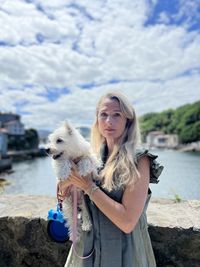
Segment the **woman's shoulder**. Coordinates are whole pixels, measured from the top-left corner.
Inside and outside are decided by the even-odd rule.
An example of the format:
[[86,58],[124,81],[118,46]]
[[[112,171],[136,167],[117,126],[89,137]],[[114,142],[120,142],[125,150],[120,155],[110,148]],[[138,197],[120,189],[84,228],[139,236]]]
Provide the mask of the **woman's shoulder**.
[[139,160],[142,156],[146,156],[150,158],[150,160],[156,160],[158,157],[159,156],[151,152],[147,149],[143,148],[138,148],[135,150],[134,159],[135,163],[137,164]]
[[162,172],[164,168],[164,167],[161,163],[156,160],[158,157],[158,155],[156,155],[153,153],[149,152],[149,150],[144,148],[137,148],[134,155],[134,161],[137,166],[139,159],[143,156],[147,156],[149,158],[150,162],[150,183],[158,183],[159,181],[158,179]]

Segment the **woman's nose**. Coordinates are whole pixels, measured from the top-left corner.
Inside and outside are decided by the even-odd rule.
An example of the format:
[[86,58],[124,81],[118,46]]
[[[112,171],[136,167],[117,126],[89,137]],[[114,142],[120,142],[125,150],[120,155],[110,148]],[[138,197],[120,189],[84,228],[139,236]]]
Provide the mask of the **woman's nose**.
[[107,123],[112,124],[113,123],[113,119],[112,116],[108,115],[110,116],[107,116],[106,121]]

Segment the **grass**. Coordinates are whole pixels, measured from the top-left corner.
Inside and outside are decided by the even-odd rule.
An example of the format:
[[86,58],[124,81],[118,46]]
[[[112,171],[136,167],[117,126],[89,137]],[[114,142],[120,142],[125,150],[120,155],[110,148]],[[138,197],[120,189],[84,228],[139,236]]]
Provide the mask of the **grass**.
[[10,181],[9,183],[6,179],[3,178],[0,178],[0,192],[1,194],[4,190],[4,187],[8,185],[10,185]]
[[182,201],[181,197],[177,194],[175,194],[174,197],[174,199],[176,203],[180,203]]

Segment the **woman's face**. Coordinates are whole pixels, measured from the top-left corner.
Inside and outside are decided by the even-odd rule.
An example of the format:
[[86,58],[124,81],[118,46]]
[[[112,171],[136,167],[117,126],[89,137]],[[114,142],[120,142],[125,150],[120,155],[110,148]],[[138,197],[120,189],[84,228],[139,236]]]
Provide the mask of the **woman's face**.
[[118,139],[123,133],[125,129],[127,118],[122,114],[118,100],[114,100],[107,98],[102,101],[102,102],[99,109],[98,116],[98,127],[101,134],[103,136],[104,136],[108,142],[108,140],[116,142]]

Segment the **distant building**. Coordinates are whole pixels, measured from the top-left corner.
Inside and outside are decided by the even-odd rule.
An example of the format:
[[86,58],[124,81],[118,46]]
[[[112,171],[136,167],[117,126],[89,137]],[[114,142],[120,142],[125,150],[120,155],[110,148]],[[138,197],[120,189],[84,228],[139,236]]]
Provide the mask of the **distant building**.
[[0,122],[2,122],[2,125],[7,122],[16,120],[19,121],[20,121],[20,115],[11,113],[1,113],[0,111]]
[[0,113],[0,127],[5,128],[7,131],[8,135],[24,135],[25,133],[24,124],[20,122],[20,115],[9,113]]
[[0,129],[0,158],[1,158],[7,154],[7,131],[5,129],[1,128]]
[[179,135],[173,134],[164,134],[163,132],[159,131],[151,131],[147,136],[146,140],[148,147],[152,147],[167,148],[173,148],[177,147],[179,143],[178,136]]
[[16,121],[11,121],[4,123],[4,127],[8,132],[9,135],[24,135],[25,133],[24,126],[20,121],[14,120]]

